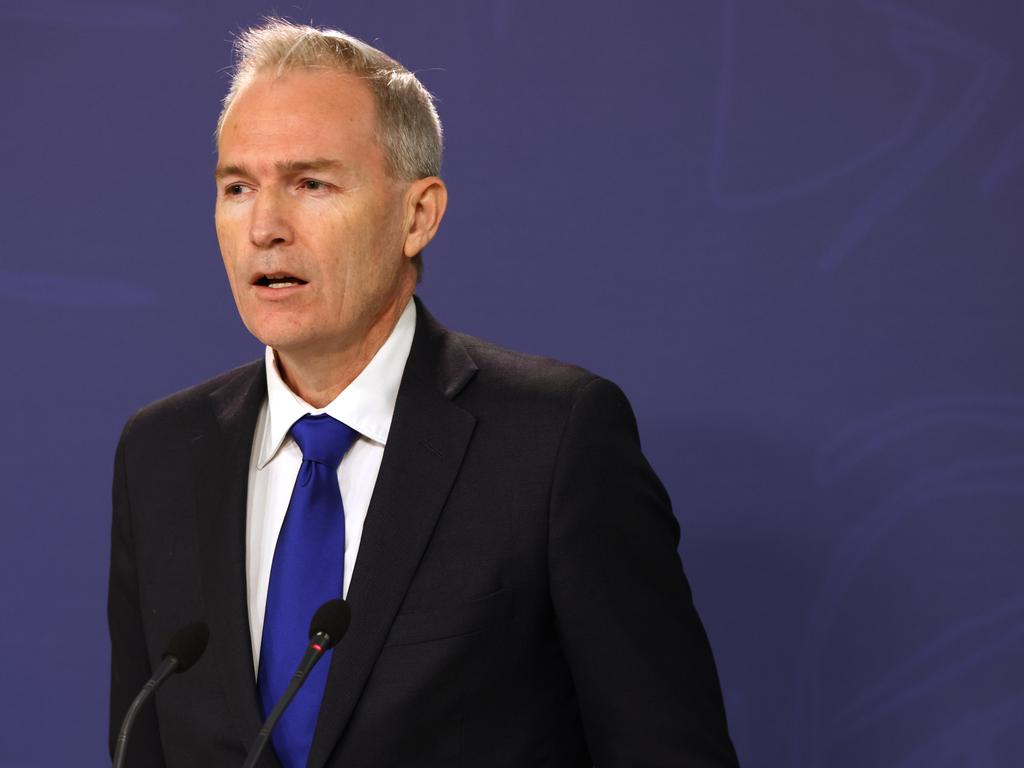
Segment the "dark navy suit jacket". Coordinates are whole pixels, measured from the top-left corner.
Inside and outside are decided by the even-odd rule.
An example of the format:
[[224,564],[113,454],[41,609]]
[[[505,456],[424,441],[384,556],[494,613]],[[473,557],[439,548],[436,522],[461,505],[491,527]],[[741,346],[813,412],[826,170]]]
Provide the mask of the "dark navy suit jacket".
[[[333,653],[309,766],[348,768],[398,766],[544,767],[735,766],[712,656],[677,555],[678,527],[662,485],[641,454],[634,416],[622,392],[611,383],[576,367],[512,352],[441,328],[420,304],[415,334],[349,591],[353,624]],[[112,647],[111,741],[129,702],[151,673],[169,636],[181,625],[203,617],[212,628],[209,648],[193,669],[168,681],[136,727],[129,748],[129,766],[239,766],[260,724],[246,605],[244,534],[249,461],[257,413],[266,395],[264,363],[258,361],[151,405],[134,415],[125,428],[116,453],[109,619]],[[261,765],[278,765],[272,754]]]

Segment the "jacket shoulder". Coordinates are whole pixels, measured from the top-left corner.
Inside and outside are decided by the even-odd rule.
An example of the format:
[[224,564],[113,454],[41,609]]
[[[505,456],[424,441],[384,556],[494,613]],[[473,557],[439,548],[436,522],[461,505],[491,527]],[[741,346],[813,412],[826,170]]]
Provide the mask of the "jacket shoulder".
[[198,423],[205,423],[208,417],[212,416],[211,406],[215,398],[222,396],[230,399],[236,391],[239,396],[255,384],[262,384],[264,377],[264,364],[262,359],[232,369],[200,383],[178,391],[144,406],[134,413],[126,423],[122,437],[131,432],[159,433],[169,431],[178,432],[192,428]]
[[610,383],[593,373],[577,365],[542,356],[530,354],[510,349],[461,333],[453,333],[478,368],[472,383],[488,389],[499,388],[506,397],[513,398],[519,396],[571,401],[591,384],[598,382]]
[[457,332],[455,336],[476,367],[476,373],[458,396],[459,403],[479,417],[488,414],[502,422],[528,421],[536,428],[541,424],[562,430],[573,414],[615,413],[622,419],[621,424],[629,433],[636,434],[636,421],[627,397],[617,384],[580,366],[550,358],[516,351]]

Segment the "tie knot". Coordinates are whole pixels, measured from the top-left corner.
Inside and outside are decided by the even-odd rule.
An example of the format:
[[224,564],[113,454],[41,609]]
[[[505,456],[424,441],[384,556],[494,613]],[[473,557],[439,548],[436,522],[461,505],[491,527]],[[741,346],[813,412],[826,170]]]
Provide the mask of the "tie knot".
[[302,451],[304,461],[310,461],[330,466],[336,470],[342,459],[357,437],[357,433],[350,427],[326,414],[317,415],[305,415],[292,425],[290,432]]

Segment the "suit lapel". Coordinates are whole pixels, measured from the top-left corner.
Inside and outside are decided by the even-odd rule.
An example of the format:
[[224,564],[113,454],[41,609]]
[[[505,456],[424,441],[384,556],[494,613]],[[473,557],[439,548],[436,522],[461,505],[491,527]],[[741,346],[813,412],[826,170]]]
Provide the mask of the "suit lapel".
[[398,396],[393,422],[364,527],[348,597],[353,619],[348,633],[332,653],[326,689],[309,760],[311,768],[324,766],[348,723],[426,547],[461,464],[475,424],[476,418],[450,401],[477,370],[461,344],[432,319],[419,303],[416,333]]
[[199,521],[202,580],[207,618],[211,631],[211,650],[215,651],[229,711],[233,717],[238,737],[247,748],[259,728],[261,721],[256,690],[247,607],[245,556],[245,528],[249,462],[255,425],[266,391],[264,364],[260,362],[246,367],[210,396],[216,424],[193,439],[193,455],[198,482],[196,487]]

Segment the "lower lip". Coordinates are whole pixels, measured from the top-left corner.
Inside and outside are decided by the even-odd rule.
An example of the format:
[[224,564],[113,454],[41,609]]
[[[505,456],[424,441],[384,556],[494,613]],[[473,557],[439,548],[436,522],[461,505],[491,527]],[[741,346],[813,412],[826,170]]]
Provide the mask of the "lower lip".
[[280,287],[274,288],[256,284],[252,286],[256,295],[262,299],[269,300],[283,300],[293,296],[308,286],[308,282],[304,284],[295,284],[285,287]]

